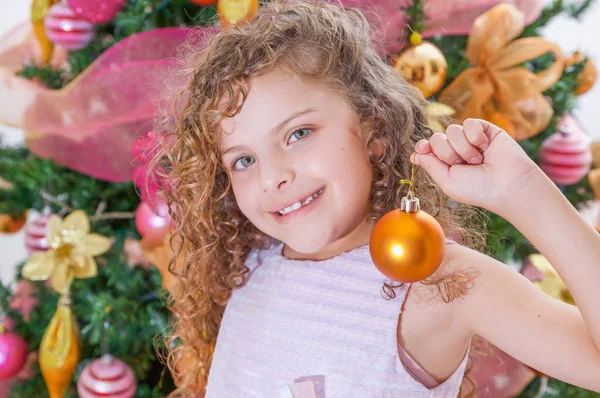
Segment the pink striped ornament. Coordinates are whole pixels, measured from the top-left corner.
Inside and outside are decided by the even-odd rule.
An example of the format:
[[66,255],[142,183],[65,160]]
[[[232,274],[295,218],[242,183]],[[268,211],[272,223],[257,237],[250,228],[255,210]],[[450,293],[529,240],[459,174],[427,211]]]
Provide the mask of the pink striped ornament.
[[50,41],[59,46],[71,51],[81,49],[87,46],[95,36],[94,29],[94,25],[78,16],[68,5],[61,3],[57,3],[51,7],[45,19],[44,23],[47,35]]
[[48,221],[50,216],[48,215],[43,215],[31,223],[26,227],[25,236],[25,244],[28,252],[31,254],[38,252],[43,252],[49,250],[49,243],[46,234]]
[[126,0],[67,0],[68,5],[74,10],[77,15],[86,20],[95,24],[104,24],[110,22],[123,7]]
[[81,398],[98,398],[102,397],[121,398],[129,398],[133,397],[136,391],[137,385],[133,372],[128,365],[109,354],[105,354],[99,359],[97,359],[84,368],[81,375],[78,380],[77,387],[78,393]]
[[557,184],[562,185],[570,185],[578,182],[587,175],[590,170],[592,162],[592,155],[590,147],[589,137],[584,133],[577,131],[570,132],[570,129],[563,129],[544,140],[540,152],[540,167],[548,176],[552,180]]

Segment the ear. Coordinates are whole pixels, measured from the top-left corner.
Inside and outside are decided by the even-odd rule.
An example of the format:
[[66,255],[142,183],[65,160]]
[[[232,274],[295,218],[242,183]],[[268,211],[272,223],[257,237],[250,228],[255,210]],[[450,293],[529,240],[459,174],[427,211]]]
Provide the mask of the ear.
[[386,147],[386,145],[382,142],[378,141],[374,141],[370,144],[370,148],[374,156],[379,157],[383,155],[385,151]]

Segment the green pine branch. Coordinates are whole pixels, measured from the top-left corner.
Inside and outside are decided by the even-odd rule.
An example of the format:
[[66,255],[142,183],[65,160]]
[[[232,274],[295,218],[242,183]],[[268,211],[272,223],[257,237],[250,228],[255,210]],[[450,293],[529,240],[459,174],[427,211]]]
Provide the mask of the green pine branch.
[[[400,7],[400,9],[404,11],[407,18],[407,24],[411,31],[422,33],[424,31],[427,18],[424,12],[424,4],[423,0],[414,0],[412,3],[405,7]],[[410,35],[407,35],[407,41],[408,39]]]
[[564,0],[553,0],[553,2],[544,8],[540,16],[526,28],[521,37],[540,36],[539,30],[550,22],[555,17],[563,14],[572,18],[578,19],[593,5],[596,0],[585,0],[575,3],[568,2]]

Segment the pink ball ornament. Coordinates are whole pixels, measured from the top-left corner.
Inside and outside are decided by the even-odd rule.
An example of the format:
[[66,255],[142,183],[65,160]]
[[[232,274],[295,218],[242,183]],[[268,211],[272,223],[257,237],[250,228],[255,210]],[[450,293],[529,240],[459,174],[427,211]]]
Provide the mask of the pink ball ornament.
[[25,234],[25,244],[28,252],[31,254],[38,252],[42,252],[49,249],[49,243],[46,237],[47,224],[49,219],[49,215],[43,215],[31,223],[26,227]]
[[559,124],[559,131],[551,136],[545,139],[540,150],[540,167],[548,176],[552,180],[557,184],[562,185],[568,185],[577,183],[588,174],[592,163],[592,156],[589,137],[581,131],[572,128],[572,123],[563,122]]
[[28,349],[26,341],[16,333],[8,331],[4,331],[0,336],[0,380],[6,380],[11,378],[18,374],[25,364],[28,355],[27,350]]
[[134,396],[137,384],[135,378],[134,373],[128,365],[109,354],[105,354],[99,359],[95,360],[84,368],[77,382],[77,389],[78,393],[81,398],[98,398],[102,397],[121,398],[130,398]]
[[102,24],[110,22],[123,7],[125,0],[67,0],[68,4],[75,13],[78,16],[94,24]]
[[61,3],[57,3],[51,7],[44,21],[45,30],[49,40],[55,44],[68,50],[78,50],[87,46],[93,38],[95,34],[93,24],[80,18],[68,5]]
[[162,244],[171,224],[171,218],[168,212],[168,205],[164,202],[156,201],[156,205],[152,206],[148,201],[142,201],[136,210],[135,221],[136,227],[139,233],[147,240],[149,240],[157,245]]

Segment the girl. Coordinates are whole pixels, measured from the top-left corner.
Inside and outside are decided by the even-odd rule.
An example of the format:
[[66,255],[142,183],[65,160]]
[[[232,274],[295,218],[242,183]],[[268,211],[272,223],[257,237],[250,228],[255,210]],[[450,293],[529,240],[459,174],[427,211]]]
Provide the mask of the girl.
[[[237,397],[457,397],[474,335],[478,335],[528,365],[552,377],[600,392],[600,238],[513,139],[501,129],[479,119],[448,127],[446,134],[433,134],[426,125],[425,100],[376,54],[365,17],[358,11],[321,3],[266,4],[249,25],[221,30],[195,58],[185,103],[169,150],[172,212],[186,249],[184,259],[170,267],[181,281],[170,302],[176,318],[168,358],[182,396]],[[464,246],[448,240],[444,261],[436,273],[422,283],[393,285],[372,264],[367,246],[374,223],[385,213],[398,207],[406,189],[397,183],[410,175],[414,151],[416,191],[424,210],[436,217],[448,236],[460,237]],[[485,208],[511,221],[554,265],[569,288],[579,308],[553,300],[508,267],[474,249],[482,236],[459,225],[470,210],[455,203]]]

